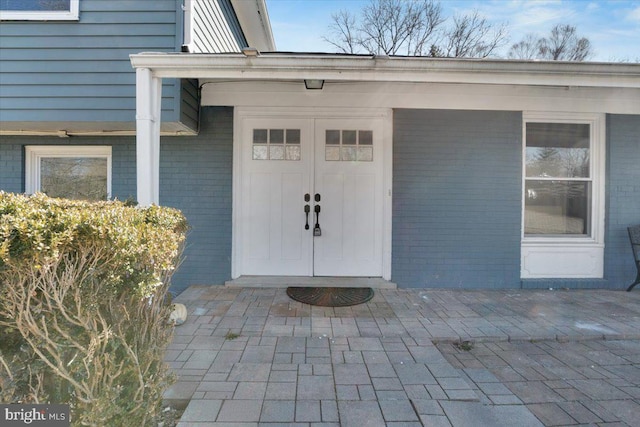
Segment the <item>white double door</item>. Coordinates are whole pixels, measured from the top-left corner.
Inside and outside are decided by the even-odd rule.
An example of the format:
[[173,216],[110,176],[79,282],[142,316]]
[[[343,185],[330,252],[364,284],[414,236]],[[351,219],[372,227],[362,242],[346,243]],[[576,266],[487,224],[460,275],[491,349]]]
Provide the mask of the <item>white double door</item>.
[[242,237],[240,275],[337,276],[382,276],[383,206],[383,166],[382,122],[377,119],[247,119],[243,121],[241,133],[241,149],[242,163],[240,232]]

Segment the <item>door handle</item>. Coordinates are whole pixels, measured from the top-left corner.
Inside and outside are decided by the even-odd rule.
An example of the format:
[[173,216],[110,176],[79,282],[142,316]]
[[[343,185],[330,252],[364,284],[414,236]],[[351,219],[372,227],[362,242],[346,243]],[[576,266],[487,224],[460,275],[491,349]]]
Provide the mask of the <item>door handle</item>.
[[[314,211],[316,215],[316,222],[314,228],[313,235],[316,236],[321,236],[321,229],[319,223],[319,215],[321,211],[321,209],[320,205],[315,205],[314,207]],[[316,195],[316,199],[318,199],[318,195]]]
[[308,204],[307,203],[304,207],[305,217],[306,215],[305,226],[305,230],[309,230],[309,221],[310,205]]

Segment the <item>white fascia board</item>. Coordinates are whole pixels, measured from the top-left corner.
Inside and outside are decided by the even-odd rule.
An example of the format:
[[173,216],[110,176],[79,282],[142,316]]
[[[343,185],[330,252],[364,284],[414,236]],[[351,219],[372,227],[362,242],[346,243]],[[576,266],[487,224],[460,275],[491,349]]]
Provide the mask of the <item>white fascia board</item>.
[[264,52],[276,50],[274,39],[265,0],[230,0],[249,46]]
[[332,81],[359,81],[382,82],[501,84],[540,86],[563,86],[640,88],[640,64],[587,63],[550,61],[546,62],[498,60],[448,59],[321,55],[273,54],[249,57],[240,54],[218,55],[204,54],[143,53],[130,56],[133,68],[150,68],[156,77],[169,77],[232,80],[263,80],[267,81],[313,79]]

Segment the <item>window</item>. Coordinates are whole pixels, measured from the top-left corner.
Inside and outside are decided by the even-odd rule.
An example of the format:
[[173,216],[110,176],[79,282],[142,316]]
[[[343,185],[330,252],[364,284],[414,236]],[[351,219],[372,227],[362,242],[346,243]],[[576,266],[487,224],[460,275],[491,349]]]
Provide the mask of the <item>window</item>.
[[364,161],[369,162],[373,161],[373,130],[325,130],[325,161]]
[[604,115],[525,113],[523,127],[523,160],[522,277],[527,278],[557,278],[602,277],[604,246],[604,160]]
[[111,147],[99,146],[27,146],[26,151],[26,193],[42,192],[52,197],[89,200],[107,200],[111,194]]
[[253,160],[286,160],[299,161],[301,158],[300,134],[300,129],[253,129]]
[[525,155],[525,179],[524,230],[525,236],[566,236],[591,237],[593,175],[590,165],[591,148],[590,125],[583,123],[549,123],[527,122],[525,133],[526,142]]
[[77,20],[79,16],[79,0],[0,0],[0,20]]

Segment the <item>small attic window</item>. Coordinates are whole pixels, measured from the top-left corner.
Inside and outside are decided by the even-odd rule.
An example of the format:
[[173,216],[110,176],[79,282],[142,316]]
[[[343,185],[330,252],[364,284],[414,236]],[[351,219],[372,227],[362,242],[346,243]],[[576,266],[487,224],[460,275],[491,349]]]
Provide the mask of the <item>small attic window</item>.
[[79,20],[79,0],[0,0],[0,20]]

